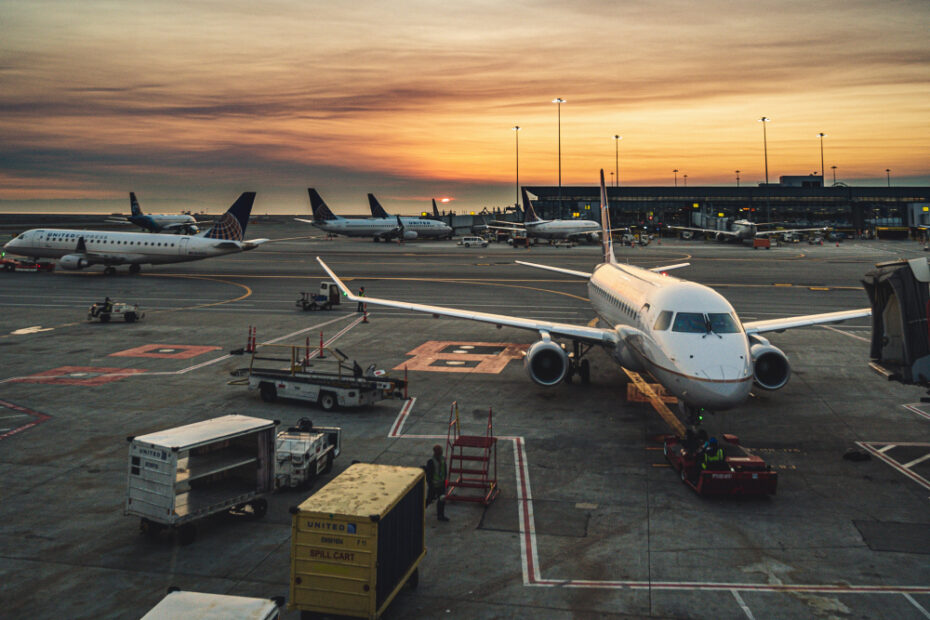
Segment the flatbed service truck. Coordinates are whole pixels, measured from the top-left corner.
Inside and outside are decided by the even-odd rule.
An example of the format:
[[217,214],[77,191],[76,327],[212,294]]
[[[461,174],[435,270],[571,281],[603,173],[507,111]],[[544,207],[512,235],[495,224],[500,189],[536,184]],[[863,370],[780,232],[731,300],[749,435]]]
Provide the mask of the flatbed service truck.
[[415,589],[419,578],[418,566],[425,556],[425,475],[422,468],[357,463],[351,466],[298,506],[292,507],[290,608],[301,610],[301,619],[332,615],[374,619],[379,618],[406,583]]
[[231,372],[236,379],[229,384],[248,386],[249,390],[258,389],[263,400],[270,403],[280,397],[306,401],[316,404],[327,412],[337,407],[354,407],[372,404],[386,398],[403,398],[407,380],[389,377],[384,371],[377,370],[373,364],[363,371],[357,362],[348,363],[348,358],[337,349],[326,349],[326,358],[309,358],[304,347],[289,345],[270,345],[258,345],[252,355],[250,366]]
[[706,496],[735,495],[775,495],[777,487],[778,475],[763,459],[740,445],[738,437],[731,434],[723,434],[718,445],[723,450],[724,460],[705,469],[701,467],[702,455],[697,445],[689,446],[677,437],[672,436],[665,439],[664,446],[664,454],[671,465],[679,474],[683,483],[700,495]]

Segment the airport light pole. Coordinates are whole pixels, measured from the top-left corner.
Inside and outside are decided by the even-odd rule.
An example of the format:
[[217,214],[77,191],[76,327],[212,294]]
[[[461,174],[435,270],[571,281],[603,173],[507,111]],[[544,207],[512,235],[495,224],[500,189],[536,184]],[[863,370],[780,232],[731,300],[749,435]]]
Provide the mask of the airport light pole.
[[679,171],[678,169],[674,169],[673,172],[675,176],[674,177],[674,182],[676,188],[677,186],[677,175]]
[[740,170],[735,170],[736,176],[736,180],[737,188],[741,187],[740,186]]
[[887,185],[890,189],[890,169],[888,168],[887,167],[885,171],[886,173]]
[[767,157],[767,140],[766,123],[770,121],[769,117],[762,116],[759,120],[763,125],[764,147],[765,176],[766,184],[770,183],[769,182],[768,164]]
[[836,165],[832,165],[831,168],[833,172],[833,185],[837,184],[836,183],[836,171],[837,167]]
[[818,135],[820,139],[820,143],[821,165],[821,176],[823,180],[825,170],[824,163],[824,155],[823,138],[827,135],[822,132],[821,131]]
[[615,145],[615,160],[616,182],[616,187],[619,187],[619,141],[623,139],[622,136],[614,135]]
[[687,187],[687,181],[688,175],[686,174],[683,175],[684,183],[684,187]]
[[519,210],[519,150],[519,137],[520,126],[515,126],[511,129],[514,131],[515,139],[516,165],[515,167],[516,171],[515,192],[515,205]]
[[557,104],[558,114],[558,184],[559,188],[558,193],[559,202],[558,209],[559,217],[561,217],[562,205],[562,189],[561,166],[561,133],[560,112],[561,104],[566,102],[563,98],[558,97],[551,102]]

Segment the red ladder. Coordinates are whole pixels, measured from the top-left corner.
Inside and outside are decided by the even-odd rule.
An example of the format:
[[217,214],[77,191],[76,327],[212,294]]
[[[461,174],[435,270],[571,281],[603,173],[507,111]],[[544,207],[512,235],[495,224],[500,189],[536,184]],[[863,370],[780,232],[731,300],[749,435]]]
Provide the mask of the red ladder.
[[499,494],[497,475],[497,461],[496,448],[497,438],[493,436],[492,419],[492,411],[489,407],[486,435],[461,435],[460,428],[457,400],[451,406],[447,437],[446,453],[449,457],[448,481],[446,491],[446,500],[451,501],[461,501],[479,503],[488,506]]

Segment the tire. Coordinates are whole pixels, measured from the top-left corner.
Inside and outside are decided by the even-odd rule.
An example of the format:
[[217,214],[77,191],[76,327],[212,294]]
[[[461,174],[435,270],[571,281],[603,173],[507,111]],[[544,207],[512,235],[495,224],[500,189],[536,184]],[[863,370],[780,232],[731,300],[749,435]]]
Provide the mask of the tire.
[[254,500],[250,503],[253,513],[253,518],[260,519],[264,517],[267,512],[268,506],[267,500],[262,498]]
[[104,323],[108,323],[110,320],[110,314],[106,313],[103,313],[99,315],[100,321]]
[[415,589],[418,587],[419,577],[419,570],[418,568],[413,571],[407,582],[411,589]]
[[324,411],[330,411],[335,408],[337,403],[337,399],[336,395],[330,392],[321,392],[318,398],[318,403]]
[[579,374],[582,385],[588,385],[590,382],[590,365],[588,359],[582,359],[579,368]]
[[277,389],[275,385],[271,383],[266,382],[262,382],[260,385],[260,392],[262,400],[266,402],[272,402],[276,400],[277,396]]
[[468,243],[464,243],[464,247],[467,248],[471,247],[470,246],[470,244]]
[[137,320],[137,316],[135,312],[128,312],[124,314],[124,318],[125,322],[129,323],[133,323]]
[[181,526],[178,530],[178,541],[180,545],[185,546],[192,544],[196,538],[196,528],[192,523],[188,523]]

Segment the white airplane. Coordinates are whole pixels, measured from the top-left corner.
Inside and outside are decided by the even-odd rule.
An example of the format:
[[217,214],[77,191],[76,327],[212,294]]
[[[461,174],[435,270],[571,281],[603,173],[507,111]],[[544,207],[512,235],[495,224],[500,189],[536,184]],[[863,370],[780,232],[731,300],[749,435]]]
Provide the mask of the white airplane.
[[117,265],[128,264],[130,273],[139,273],[142,264],[160,264],[193,261],[253,249],[269,239],[243,240],[255,196],[255,192],[245,192],[210,229],[195,236],[182,235],[176,236],[153,233],[119,232],[61,229],[30,229],[5,244],[4,251],[34,258],[57,258],[59,267],[69,270],[78,270],[96,264],[104,265],[106,274],[113,274]]
[[[368,197],[371,213],[374,218],[382,218],[386,219],[395,217],[387,212],[373,194],[369,192]],[[421,222],[435,222],[434,218],[425,219],[418,216],[398,216],[406,229],[411,230],[419,230],[413,227],[419,227]],[[452,228],[442,223],[447,231],[446,238],[452,239],[453,234]],[[439,215],[435,200],[433,198],[432,205],[434,217],[439,217]],[[429,232],[428,236],[439,236],[433,234],[433,229],[437,227],[431,225],[427,228]],[[436,230],[442,230],[441,226]]]
[[729,240],[740,241],[787,233],[813,232],[814,231],[823,233],[829,229],[823,227],[761,231],[757,229],[761,226],[773,226],[777,223],[757,223],[743,219],[732,221],[732,231],[679,226],[668,226],[669,229],[703,233],[714,236],[716,240],[721,241]]
[[121,216],[117,219],[107,219],[107,223],[132,223],[150,232],[156,233],[161,232],[167,232],[189,234],[195,234],[199,232],[197,224],[204,222],[198,222],[189,214],[144,214],[133,191],[130,193],[131,216]]
[[486,227],[489,229],[516,232],[526,232],[526,236],[531,238],[552,239],[587,240],[596,243],[600,238],[600,226],[595,220],[581,219],[563,219],[543,220],[538,217],[524,189],[523,193],[524,213],[524,221],[522,225],[511,222],[494,222]]
[[370,237],[375,241],[387,241],[392,239],[409,240],[420,238],[437,238],[450,237],[453,231],[451,227],[439,221],[417,217],[409,217],[392,216],[363,219],[350,219],[335,215],[314,188],[308,188],[313,216],[313,220],[294,218],[298,221],[312,224],[325,232],[352,237]]
[[[542,386],[553,386],[576,373],[587,383],[590,371],[588,361],[582,358],[594,344],[604,348],[618,364],[635,372],[649,371],[678,400],[682,412],[693,425],[702,411],[720,411],[739,406],[748,396],[753,383],[766,390],[779,390],[790,378],[790,365],[786,355],[760,334],[791,328],[844,321],[871,315],[870,308],[742,323],[730,303],[720,294],[706,286],[668,276],[663,272],[688,265],[684,263],[647,269],[617,263],[610,234],[601,236],[604,260],[591,273],[516,261],[524,265],[586,278],[591,305],[606,327],[592,327],[369,297],[357,298],[318,256],[317,261],[350,300],[449,317],[461,318],[538,332],[541,339],[529,348],[523,363],[531,379]],[[603,231],[610,231],[604,182],[601,170],[601,210]],[[553,339],[563,338],[573,342],[572,355]]]

